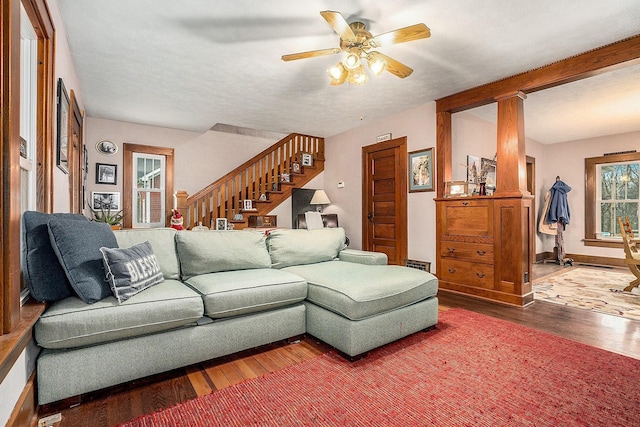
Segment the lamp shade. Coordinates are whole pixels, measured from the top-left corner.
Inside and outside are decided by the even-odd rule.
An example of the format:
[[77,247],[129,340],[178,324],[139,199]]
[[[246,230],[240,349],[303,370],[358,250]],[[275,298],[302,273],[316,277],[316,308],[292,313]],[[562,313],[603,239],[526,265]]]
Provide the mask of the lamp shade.
[[324,190],[316,190],[310,202],[311,205],[323,205],[330,204],[330,201]]

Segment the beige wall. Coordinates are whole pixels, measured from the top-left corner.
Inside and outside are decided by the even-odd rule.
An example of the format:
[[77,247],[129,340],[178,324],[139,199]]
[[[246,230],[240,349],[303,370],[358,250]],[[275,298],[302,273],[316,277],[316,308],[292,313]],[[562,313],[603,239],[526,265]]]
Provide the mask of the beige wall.
[[[59,7],[58,0],[47,0],[54,26],[56,28],[55,37],[55,58],[54,63],[55,65],[56,87],[57,88],[58,77],[62,79],[69,97],[73,90],[80,109],[84,112],[83,94],[70,51]],[[57,167],[54,167],[54,212],[69,212],[70,205],[69,190],[69,176]],[[57,128],[54,123],[54,141],[57,141]],[[54,107],[54,118],[57,118],[57,103]]]
[[[86,142],[88,151],[89,171],[87,182],[87,198],[94,191],[117,191],[122,193],[123,172],[122,165],[122,143],[127,143],[174,148],[174,190],[184,190],[192,194],[209,184],[276,142],[276,140],[219,132],[209,131],[202,134],[180,130],[101,119],[90,118],[86,119]],[[118,164],[117,185],[95,184],[95,168],[96,163]],[[119,149],[115,155],[103,155],[96,150],[95,144],[103,140],[109,140],[117,145]]]
[[[435,147],[435,103],[432,103],[391,116],[326,139],[325,190],[332,203],[326,208],[325,212],[338,213],[340,225],[344,227],[350,240],[352,248],[362,248],[362,147],[376,143],[376,136],[389,133],[395,138],[407,136],[407,151],[412,151]],[[434,262],[435,246],[435,192],[420,192],[407,194],[408,212],[408,256],[413,259]],[[344,181],[344,188],[337,188],[338,181]]]

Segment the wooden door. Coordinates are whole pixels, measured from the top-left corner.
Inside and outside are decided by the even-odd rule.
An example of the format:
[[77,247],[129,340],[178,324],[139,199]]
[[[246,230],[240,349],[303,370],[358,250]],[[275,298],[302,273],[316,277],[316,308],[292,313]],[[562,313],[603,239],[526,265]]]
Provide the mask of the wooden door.
[[406,136],[373,145],[363,147],[363,188],[362,193],[363,219],[363,250],[382,252],[387,255],[389,264],[403,265],[407,255],[407,157]]

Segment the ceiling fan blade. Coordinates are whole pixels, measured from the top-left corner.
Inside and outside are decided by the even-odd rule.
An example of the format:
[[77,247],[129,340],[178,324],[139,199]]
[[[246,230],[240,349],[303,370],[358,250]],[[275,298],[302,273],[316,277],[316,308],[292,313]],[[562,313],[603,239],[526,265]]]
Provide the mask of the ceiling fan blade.
[[409,67],[401,63],[396,60],[381,53],[376,51],[375,51],[370,53],[381,59],[385,61],[386,65],[386,71],[390,72],[398,77],[403,78],[407,77],[412,74],[413,70]]
[[293,54],[283,55],[282,58],[283,61],[288,61],[308,58],[328,55],[340,53],[342,51],[338,48],[331,48],[327,49],[317,50],[312,51],[302,52]]
[[355,40],[356,37],[353,31],[342,15],[338,12],[332,11],[322,11],[321,14],[339,36],[343,40]]
[[423,23],[421,23],[382,34],[375,36],[370,42],[371,47],[378,47],[407,42],[430,37],[430,29]]

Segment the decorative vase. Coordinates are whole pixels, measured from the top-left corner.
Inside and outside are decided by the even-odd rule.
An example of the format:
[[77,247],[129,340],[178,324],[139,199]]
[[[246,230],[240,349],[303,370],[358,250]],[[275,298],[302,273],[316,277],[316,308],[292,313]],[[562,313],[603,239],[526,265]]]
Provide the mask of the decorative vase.
[[486,195],[486,183],[484,182],[480,182],[479,185],[479,195],[482,196]]

